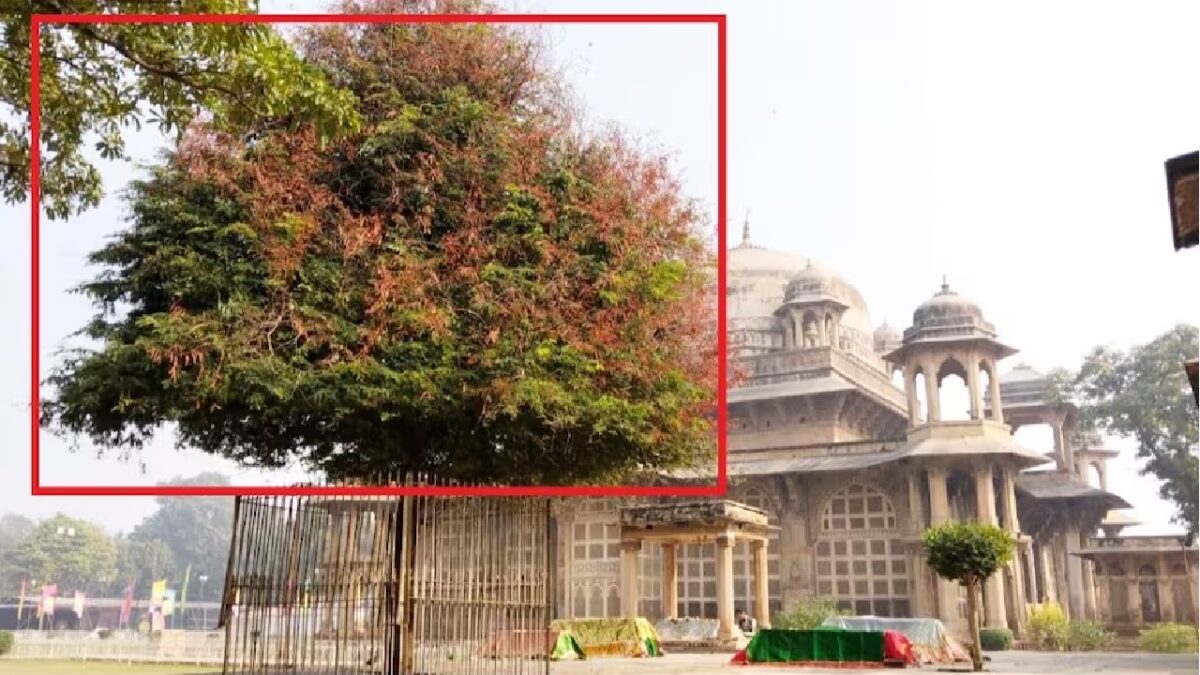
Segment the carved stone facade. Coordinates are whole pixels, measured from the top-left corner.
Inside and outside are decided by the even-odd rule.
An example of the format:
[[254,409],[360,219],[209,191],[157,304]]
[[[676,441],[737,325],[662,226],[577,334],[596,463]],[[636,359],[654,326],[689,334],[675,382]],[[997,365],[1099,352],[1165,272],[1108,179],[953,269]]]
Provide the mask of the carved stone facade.
[[[872,331],[867,306],[854,286],[810,260],[752,246],[747,227],[742,244],[729,252],[729,341],[744,379],[728,392],[730,499],[763,510],[771,528],[766,545],[756,549],[766,559],[769,614],[808,598],[829,598],[854,614],[937,617],[953,631],[965,630],[965,600],[958,586],[936,579],[921,557],[920,534],[931,525],[952,520],[979,520],[1011,530],[1019,548],[1012,565],[985,584],[983,625],[1023,630],[1029,604],[1057,599],[1076,616],[1103,617],[1092,564],[1081,555],[1108,510],[1128,505],[1107,491],[1106,453],[1093,444],[1072,456],[1071,411],[1043,402],[1044,382],[1034,371],[999,376],[999,361],[1017,351],[1001,343],[979,306],[952,292],[948,285],[915,310],[912,325],[901,333],[885,325]],[[559,612],[576,616],[618,616],[630,610],[621,603],[620,509],[637,502],[587,500],[565,504],[557,519],[561,570]],[[663,550],[649,540],[638,548],[638,613],[653,619],[676,616],[717,617],[720,547],[702,538],[668,551],[667,563],[674,559],[675,592],[663,589]],[[733,531],[725,542],[732,550],[733,602],[738,609],[762,616],[755,602],[754,571],[764,561]],[[1048,422],[1056,431],[1056,452],[1050,457],[1019,446],[1011,435],[1016,425]],[[941,386],[948,376],[961,377],[969,394],[966,419],[947,419],[940,407]],[[1094,467],[1103,484],[1089,487],[1085,478]]]

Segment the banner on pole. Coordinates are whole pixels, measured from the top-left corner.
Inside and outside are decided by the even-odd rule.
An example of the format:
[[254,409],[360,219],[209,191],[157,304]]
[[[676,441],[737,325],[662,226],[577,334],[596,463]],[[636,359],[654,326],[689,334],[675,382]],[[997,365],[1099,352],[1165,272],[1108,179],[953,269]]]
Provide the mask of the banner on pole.
[[119,624],[128,625],[131,617],[131,613],[134,589],[133,583],[124,588],[122,605],[119,620]]

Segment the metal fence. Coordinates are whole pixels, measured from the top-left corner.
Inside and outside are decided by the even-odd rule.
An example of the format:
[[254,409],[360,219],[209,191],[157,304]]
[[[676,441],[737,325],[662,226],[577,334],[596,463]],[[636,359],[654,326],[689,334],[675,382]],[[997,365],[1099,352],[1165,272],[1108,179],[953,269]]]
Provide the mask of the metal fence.
[[222,615],[226,636],[224,673],[377,673],[388,675],[427,673],[532,673],[549,671],[552,569],[549,501],[522,498],[426,497],[242,497],[238,498]]

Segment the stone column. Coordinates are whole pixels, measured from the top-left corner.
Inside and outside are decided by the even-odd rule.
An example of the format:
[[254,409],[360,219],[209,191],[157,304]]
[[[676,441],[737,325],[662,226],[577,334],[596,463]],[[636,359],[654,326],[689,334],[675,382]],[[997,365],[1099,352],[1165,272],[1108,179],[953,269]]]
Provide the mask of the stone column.
[[819,345],[824,346],[830,345],[827,333],[826,322],[823,315],[816,319],[818,326],[818,337]]
[[[1127,578],[1126,585],[1127,600],[1129,619],[1132,626],[1141,626],[1143,623],[1143,614],[1137,576]],[[1135,573],[1137,568],[1132,568]]]
[[[1029,550],[1030,544],[1018,545],[1010,564],[1013,586],[1011,595],[1014,599],[1011,610],[1014,633],[1022,634],[1026,616],[1026,600],[1024,566],[1021,561],[1025,551]],[[1014,473],[1016,467],[1004,467],[1002,471],[1002,500],[1005,527],[1013,534],[1014,540],[1020,536],[1020,527],[1016,502]]]
[[752,541],[750,545],[754,570],[755,620],[759,628],[770,628],[769,591],[768,543],[765,539],[761,541]]
[[677,543],[669,540],[661,543],[663,569],[662,592],[663,613],[666,618],[674,619],[678,617],[678,594],[677,563],[676,559]]
[[1157,577],[1156,577],[1159,602],[1160,622],[1177,622],[1179,613],[1175,606],[1172,579],[1166,559],[1160,554],[1157,559],[1156,564]]
[[[912,588],[911,599],[911,610],[914,617],[930,616],[931,610],[928,605],[928,586],[926,582],[926,566],[919,549],[910,550],[907,557],[910,571],[910,584]],[[919,484],[919,469],[910,468],[907,478],[909,519],[909,528],[914,535],[919,536],[923,531],[925,522],[923,504]]]
[[[981,419],[983,407],[979,384],[979,372],[977,367],[965,366],[969,401],[970,419],[974,420]],[[970,364],[974,362],[974,358],[967,358],[965,363]]]
[[904,375],[906,384],[906,394],[908,410],[909,424],[910,428],[915,427],[920,423],[919,414],[919,401],[917,395],[914,369],[910,367],[905,369]]
[[1068,594],[1068,604],[1070,617],[1076,619],[1085,617],[1084,586],[1084,581],[1082,569],[1082,560],[1075,554],[1080,549],[1080,535],[1078,525],[1072,525],[1064,534],[1066,545],[1066,561]]
[[1109,595],[1109,583],[1106,577],[1101,576],[1096,587],[1097,599],[1097,619],[1103,623],[1107,624],[1111,624],[1113,620]]
[[[950,511],[947,487],[947,470],[941,467],[932,466],[927,469],[930,497],[931,525],[938,525],[947,522],[950,518]],[[953,582],[937,577],[936,582],[937,606],[937,618],[947,623],[957,623],[959,619],[957,585]]]
[[[986,580],[983,586],[985,604],[984,627],[1007,628],[1003,574],[999,571]],[[977,500],[977,515],[980,523],[998,526],[992,466],[975,471],[975,484]]]
[[735,544],[735,537],[730,533],[724,533],[716,537],[715,547],[716,551],[716,582],[718,625],[717,639],[725,641],[733,640],[735,636],[735,624],[733,586],[733,551]]
[[1094,566],[1091,561],[1081,559],[1081,564],[1084,590],[1083,597],[1085,617],[1091,620],[1096,620],[1099,618],[1097,612],[1096,581],[1094,573]]
[[1025,547],[1024,552],[1027,561],[1028,575],[1025,580],[1029,588],[1029,595],[1034,603],[1041,603],[1041,597],[1039,590],[1037,579],[1038,573],[1037,560],[1034,551],[1034,546],[1031,541],[1028,546]]
[[620,544],[621,590],[621,600],[622,616],[629,618],[635,618],[639,616],[639,581],[638,566],[641,541],[637,540],[623,540]]
[[928,421],[933,422],[940,421],[941,417],[938,376],[936,371],[930,372],[933,368],[932,364],[932,360],[928,360],[925,367],[926,403]]
[[990,397],[992,408],[992,420],[1003,423],[1003,408],[1001,399],[999,378],[994,361],[989,360],[987,364],[989,373],[989,381]]

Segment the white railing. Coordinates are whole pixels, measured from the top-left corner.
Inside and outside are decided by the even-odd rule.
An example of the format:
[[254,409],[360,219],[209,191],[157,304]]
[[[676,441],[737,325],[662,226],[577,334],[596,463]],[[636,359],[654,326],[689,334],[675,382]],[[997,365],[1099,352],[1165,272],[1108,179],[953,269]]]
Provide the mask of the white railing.
[[225,633],[221,631],[196,631],[168,630],[152,636],[132,631],[114,631],[105,638],[95,631],[15,631],[13,649],[7,658],[20,659],[101,660],[111,661],[210,664],[223,662]]

